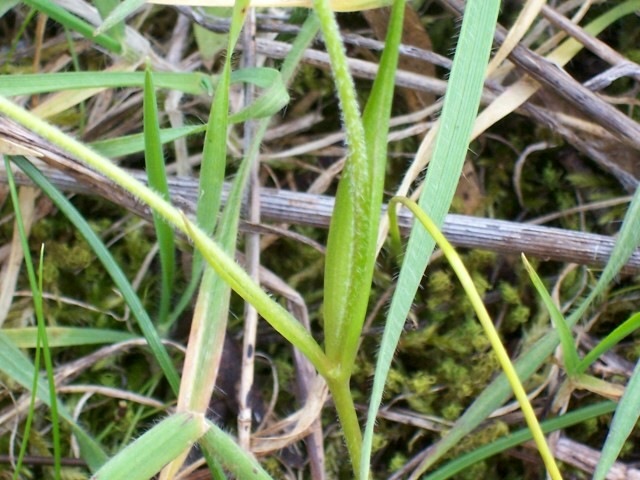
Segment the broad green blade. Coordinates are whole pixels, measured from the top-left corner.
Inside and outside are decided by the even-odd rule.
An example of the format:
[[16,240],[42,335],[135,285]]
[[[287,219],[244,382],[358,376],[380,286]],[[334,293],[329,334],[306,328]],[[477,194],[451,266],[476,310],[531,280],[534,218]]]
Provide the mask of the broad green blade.
[[[138,338],[130,333],[122,331],[79,327],[47,327],[46,332],[50,348],[66,347],[84,345],[107,344],[117,343]],[[37,336],[37,327],[25,327],[23,328],[8,328],[2,329],[2,333],[18,348],[35,348]]]
[[203,415],[184,412],[175,414],[162,421],[112,458],[90,478],[94,480],[147,480],[152,477],[186,448],[190,446],[202,436],[209,428]]
[[[0,329],[0,371],[29,391],[32,387],[34,365]],[[91,470],[95,471],[107,460],[107,456],[96,441],[85,432],[76,422],[60,401],[58,399],[58,410],[60,417],[70,424],[80,444],[83,459],[87,462]],[[50,407],[50,394],[49,385],[43,378],[38,381],[37,398]]]
[[236,443],[230,436],[214,424],[207,420],[209,429],[205,435],[201,438],[200,443],[215,458],[232,474],[239,479],[271,480],[271,478],[254,457],[243,450]]
[[[157,104],[152,72],[147,67],[145,74],[143,119],[144,127],[145,151],[145,162],[149,186],[158,192],[166,201],[170,202],[170,197],[166,175],[165,165],[161,142]],[[153,212],[154,225],[158,242],[161,267],[161,294],[157,325],[166,325],[169,313],[170,303],[174,288],[175,266],[175,238],[173,228],[164,221],[157,213]]]
[[22,157],[14,157],[13,162],[37,185],[43,190],[79,231],[98,257],[122,294],[124,299],[138,323],[152,351],[174,392],[178,393],[180,380],[172,361],[162,343],[149,316],[132,286],[108,250],[83,217],[63,194],[58,191],[32,164]]
[[[498,0],[470,0],[467,4],[445,98],[438,135],[432,159],[429,166],[419,204],[440,229],[449,209],[461,172],[472,128],[477,112],[500,3]],[[379,351],[369,409],[368,429],[372,429],[376,413],[381,403],[385,382],[405,321],[435,244],[427,232],[418,224],[412,230],[395,292],[392,301]]]
[[[314,4],[330,59],[343,120],[346,139],[349,151],[337,192],[328,235],[325,265],[323,314],[324,318],[325,350],[329,359],[342,370],[345,378],[349,377],[356,351],[357,341],[368,303],[371,278],[370,258],[366,255],[371,251],[370,244],[375,241],[370,238],[372,215],[370,202],[372,197],[371,170],[366,145],[364,128],[355,92],[355,87],[347,65],[346,56],[335,17],[326,1],[316,0]],[[351,460],[359,462],[360,458]]]
[[5,0],[0,6],[0,18],[2,17],[10,10],[18,4],[20,0]]
[[579,361],[578,354],[571,331],[562,313],[554,302],[541,280],[531,265],[523,254],[522,259],[524,265],[535,288],[542,300],[547,310],[558,333],[562,347],[564,365],[567,373],[570,377],[576,374]]

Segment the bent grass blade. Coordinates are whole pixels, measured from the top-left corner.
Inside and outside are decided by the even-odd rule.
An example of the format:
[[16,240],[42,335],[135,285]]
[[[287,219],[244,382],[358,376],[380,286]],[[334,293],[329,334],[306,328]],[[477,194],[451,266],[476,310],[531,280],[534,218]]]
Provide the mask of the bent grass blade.
[[395,231],[399,230],[396,210],[393,205],[400,202],[409,209],[429,233],[440,248],[458,277],[469,299],[488,338],[521,409],[543,461],[551,478],[555,480],[561,480],[562,477],[543,433],[532,406],[505,348],[472,280],[461,259],[455,250],[424,211],[412,200],[405,198],[394,197],[389,205],[390,224]]

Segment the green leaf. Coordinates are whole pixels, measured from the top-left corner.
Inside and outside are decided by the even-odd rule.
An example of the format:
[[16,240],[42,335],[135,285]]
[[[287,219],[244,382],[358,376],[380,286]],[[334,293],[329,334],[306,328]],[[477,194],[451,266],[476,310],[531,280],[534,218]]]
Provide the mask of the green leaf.
[[543,302],[549,314],[558,333],[562,347],[564,365],[568,375],[571,377],[577,373],[577,368],[579,361],[578,353],[576,349],[570,327],[568,326],[564,316],[552,299],[545,287],[542,281],[524,255],[522,253],[522,260],[532,282]]
[[165,419],[120,452],[110,460],[92,476],[92,480],[147,480],[152,477],[168,463],[196,441],[206,432],[208,428],[203,415],[186,412],[175,414]]
[[[117,343],[137,338],[135,335],[125,332],[113,330],[78,327],[47,327],[46,332],[50,348],[77,346],[82,345],[107,344]],[[37,337],[37,327],[24,327],[22,328],[8,328],[2,329],[2,333],[19,348],[35,348]]]
[[94,31],[94,35],[99,35],[108,31],[119,24],[123,28],[123,22],[126,18],[137,10],[146,3],[146,0],[124,0],[114,8],[104,20],[104,22]]
[[[31,392],[33,377],[34,365],[22,351],[18,349],[4,334],[0,329],[0,371],[18,383],[27,390]],[[81,448],[82,457],[93,471],[97,470],[108,458],[99,444],[80,427],[62,404],[58,400],[58,411],[60,415],[72,428]],[[38,382],[37,395],[38,399],[50,407],[50,391],[48,383],[40,378]]]
[[[441,228],[459,180],[471,133],[478,107],[500,2],[495,0],[470,0],[467,4],[445,98],[439,129],[433,156],[429,165],[419,204],[439,228]],[[417,224],[412,230],[395,292],[392,301],[379,351],[369,409],[368,429],[372,428],[376,413],[381,403],[384,385],[405,321],[435,244],[432,238]]]
[[[396,0],[393,4],[383,53],[377,75],[368,101],[363,114],[363,122],[370,166],[371,187],[371,209],[368,213],[372,218],[368,234],[370,241],[367,258],[374,262],[377,236],[379,225],[379,212],[381,207],[388,146],[387,137],[394,90],[394,81],[398,60],[399,45],[401,41],[405,6],[405,0]],[[362,480],[369,478],[370,459],[377,408],[369,409],[363,441],[359,476]],[[384,378],[382,384],[375,385],[374,389],[384,387]],[[367,267],[373,269],[374,264],[372,263]]]
[[640,327],[640,312],[633,315],[610,333],[580,361],[577,367],[577,373],[584,373],[594,361],[621,341]]
[[81,19],[50,0],[23,0],[24,3],[39,11],[44,13],[69,29],[79,33],[88,39],[116,54],[122,54],[122,49],[120,42],[116,39],[106,34],[101,34],[94,37],[94,26]]
[[640,360],[636,365],[622,397],[619,403],[611,423],[610,429],[601,452],[601,456],[593,476],[593,480],[604,480],[608,472],[614,464],[624,445],[640,417]]
[[[1,76],[0,87],[0,94],[6,96],[29,95],[67,90],[103,88],[144,87],[145,77],[145,72],[108,72],[70,72],[39,74],[17,74]],[[210,93],[214,79],[210,76],[200,73],[161,72],[154,75],[154,81],[157,88],[164,88],[176,90],[195,95]]]
[[238,479],[270,480],[271,478],[254,457],[246,452],[238,446],[232,438],[213,423],[207,420],[209,429],[200,441],[201,445],[227,469],[231,473]]
[[[584,314],[595,299],[601,295],[627,262],[629,258],[640,244],[640,229],[636,228],[640,220],[640,187],[635,193],[617,237],[610,259],[591,293],[567,319],[568,326],[572,327]],[[435,462],[466,435],[473,430],[490,414],[509,398],[509,387],[505,376],[501,374],[476,399],[445,437],[430,449],[430,453],[421,466],[421,472]],[[556,330],[551,330],[519,357],[515,364],[518,375],[524,381],[536,372],[557,346],[560,341]]]
[[[145,77],[143,115],[145,146],[145,162],[149,186],[158,192],[166,201],[170,202],[170,197],[166,175],[165,165],[161,142],[156,95],[151,71],[148,67],[145,72]],[[161,266],[161,294],[158,318],[158,325],[166,325],[169,313],[170,303],[174,288],[175,266],[175,241],[173,229],[157,213],[153,212],[153,217],[156,234],[158,241]]]
[[[427,476],[422,480],[445,480],[467,469],[474,464],[478,462],[527,442],[532,438],[530,430],[524,429],[519,431],[512,433],[489,444],[478,448],[444,465],[431,474]],[[579,409],[558,417],[542,422],[541,426],[544,433],[549,433],[563,429],[614,411],[616,404],[612,402],[604,402]]]
[[159,337],[149,316],[132,286],[108,250],[83,217],[62,193],[55,188],[32,164],[22,157],[14,157],[13,162],[37,185],[44,191],[77,229],[90,246],[107,271],[122,294],[124,299],[138,323],[148,343],[151,350],[159,364],[173,390],[177,394],[180,382],[178,374],[170,358]]

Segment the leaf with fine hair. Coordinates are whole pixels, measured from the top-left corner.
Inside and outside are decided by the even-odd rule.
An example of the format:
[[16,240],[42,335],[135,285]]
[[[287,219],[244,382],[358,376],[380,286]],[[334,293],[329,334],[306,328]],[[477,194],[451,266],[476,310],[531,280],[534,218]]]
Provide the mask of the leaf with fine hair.
[[159,336],[148,314],[130,283],[104,244],[92,229],[86,220],[75,208],[68,199],[47,180],[29,161],[22,157],[14,157],[13,161],[38,187],[42,189],[77,229],[90,246],[107,271],[122,294],[124,299],[138,323],[154,355],[173,390],[177,395],[180,380],[172,361],[163,345]]
[[208,426],[203,415],[189,412],[175,414],[163,420],[113,457],[92,476],[91,480],[146,480],[154,476],[166,464],[174,458],[187,447],[191,445],[207,432]]
[[[370,201],[371,209],[367,214],[371,215],[370,230],[368,234],[370,240],[369,249],[365,256],[371,263],[367,267],[373,269],[375,260],[375,243],[379,226],[379,212],[381,207],[388,146],[387,138],[394,90],[394,81],[398,60],[399,46],[401,41],[405,6],[405,0],[395,0],[391,12],[384,49],[377,75],[368,101],[363,114],[363,122],[369,162],[371,184]],[[363,439],[359,477],[366,480],[369,476],[370,460],[376,414],[376,409],[369,409],[367,423]],[[382,388],[379,384],[373,388]]]
[[[419,205],[427,211],[437,226],[441,227],[449,207],[460,176],[473,124],[478,107],[500,2],[496,0],[470,0],[467,5],[467,13],[463,18],[461,30],[445,98],[435,150],[428,170]],[[416,225],[412,230],[395,293],[392,301],[379,351],[369,409],[368,428],[372,428],[376,413],[381,403],[384,385],[400,335],[423,273],[435,244],[426,232]]]

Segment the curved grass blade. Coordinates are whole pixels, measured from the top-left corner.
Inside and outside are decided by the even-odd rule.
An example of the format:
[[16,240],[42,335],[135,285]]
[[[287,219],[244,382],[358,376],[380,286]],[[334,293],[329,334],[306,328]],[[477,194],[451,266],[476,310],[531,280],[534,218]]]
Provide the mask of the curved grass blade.
[[185,412],[175,414],[163,420],[124,449],[111,459],[90,478],[93,480],[146,480],[152,477],[183,450],[199,439],[209,428],[203,415]]
[[[440,228],[448,210],[459,179],[472,127],[477,111],[500,1],[474,0],[468,2],[463,21],[440,121],[440,128],[433,156],[427,174],[419,204]],[[373,423],[382,399],[384,385],[404,323],[435,243],[422,228],[415,226],[412,230],[395,293],[392,301],[379,351],[369,409],[368,428],[373,428]]]
[[130,175],[126,171],[73,138],[0,95],[0,112],[30,129],[36,134],[46,139],[69,153],[79,160],[95,169],[137,197],[143,202],[161,214],[169,222],[186,234],[190,235],[209,263],[224,280],[243,298],[251,303],[265,320],[277,331],[304,354],[323,376],[328,376],[331,369],[328,361],[321,348],[305,328],[285,309],[265,292],[260,287],[253,279],[208,236],[179,210],[166,202],[160,196]]
[[[570,328],[582,317],[594,300],[602,294],[620,271],[634,251],[640,244],[640,229],[636,227],[640,222],[640,189],[638,187],[630,204],[624,219],[608,263],[591,292],[578,308],[567,317],[567,323]],[[442,457],[445,453],[479,425],[489,415],[508,399],[510,394],[508,382],[502,373],[477,398],[443,439],[431,448],[417,471],[422,472]],[[546,334],[518,358],[515,364],[518,375],[524,381],[536,372],[557,346],[559,342],[557,331],[553,330]]]
[[179,392],[179,376],[172,362],[157,333],[149,316],[132,286],[108,250],[86,221],[65,196],[58,191],[29,161],[22,157],[14,157],[13,162],[37,185],[45,192],[83,236],[105,268],[122,294],[125,301],[138,322],[151,350],[175,393]]
[[[143,110],[143,116],[145,147],[145,162],[149,186],[158,192],[166,201],[170,202],[170,197],[166,175],[164,158],[160,139],[158,111],[153,76],[148,66],[145,75]],[[159,249],[161,268],[161,293],[157,325],[166,325],[169,312],[175,274],[175,238],[173,230],[157,213],[153,212],[153,218]]]
[[389,205],[390,224],[395,231],[399,230],[394,204],[400,202],[408,208],[429,233],[440,248],[458,277],[467,297],[472,305],[504,373],[517,400],[550,477],[555,480],[561,480],[562,477],[547,443],[531,404],[506,350],[477,290],[465,266],[455,250],[424,211],[413,200],[394,196]]
[[207,424],[210,428],[200,441],[203,445],[214,446],[216,447],[208,450],[224,467],[238,479],[271,480],[272,477],[265,471],[255,458],[240,448],[232,438],[213,423],[207,420]]
[[[37,322],[38,344],[42,344],[42,349],[49,387],[49,404],[51,412],[54,458],[54,470],[56,480],[60,479],[61,462],[60,439],[60,430],[58,418],[58,404],[55,391],[55,383],[53,371],[53,363],[46,333],[46,328],[43,310],[42,287],[42,276],[44,249],[44,245],[41,246],[39,276],[36,275],[28,242],[27,235],[21,212],[17,189],[9,161],[7,157],[3,156],[4,164],[7,175],[10,193],[24,257],[24,261],[27,271],[30,288],[32,292],[34,308]],[[36,390],[32,395],[32,404],[37,392],[37,381],[33,380]],[[34,375],[38,377],[39,361],[34,370]]]
[[577,367],[577,373],[584,373],[594,361],[606,352],[621,342],[621,341],[640,327],[640,312],[633,315],[610,333],[580,361]]
[[532,282],[543,302],[547,310],[558,333],[562,347],[564,365],[567,373],[571,377],[577,373],[577,368],[579,361],[578,354],[570,328],[567,323],[562,313],[554,302],[545,287],[542,281],[524,255],[525,254],[521,254],[522,260]]
[[[444,465],[431,474],[426,476],[422,480],[445,480],[465,470],[474,464],[531,440],[532,436],[529,429],[525,429],[512,433],[489,444],[478,448]],[[541,422],[541,428],[545,434],[560,430],[609,413],[615,411],[616,403],[607,401],[579,409],[558,417]]]

